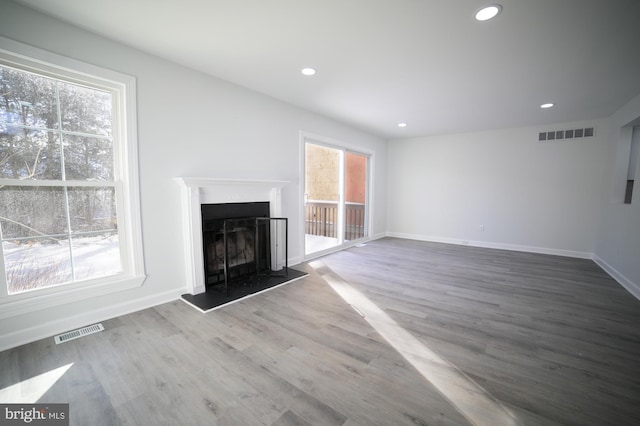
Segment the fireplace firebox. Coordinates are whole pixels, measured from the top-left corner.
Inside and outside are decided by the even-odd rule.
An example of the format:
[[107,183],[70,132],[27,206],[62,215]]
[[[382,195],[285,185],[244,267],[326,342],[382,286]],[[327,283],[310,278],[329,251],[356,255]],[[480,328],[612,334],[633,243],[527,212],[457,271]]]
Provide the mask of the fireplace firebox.
[[[242,203],[201,204],[205,286],[207,290],[218,290],[228,296],[232,286],[249,285],[262,276],[270,276],[276,274],[287,274],[287,242],[288,234],[286,218],[270,218],[269,202],[248,202]],[[284,239],[284,266],[278,259],[280,250]]]

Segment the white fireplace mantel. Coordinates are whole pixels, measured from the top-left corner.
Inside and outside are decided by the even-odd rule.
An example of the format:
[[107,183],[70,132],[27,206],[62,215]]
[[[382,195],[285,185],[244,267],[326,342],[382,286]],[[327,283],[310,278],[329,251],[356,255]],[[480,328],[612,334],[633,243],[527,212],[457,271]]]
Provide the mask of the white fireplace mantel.
[[179,177],[174,179],[180,184],[182,192],[182,207],[183,233],[185,253],[186,281],[187,292],[195,295],[205,291],[201,209],[201,204],[253,202],[268,201],[270,205],[270,217],[281,217],[281,188],[291,182],[276,180],[250,180],[183,177]]

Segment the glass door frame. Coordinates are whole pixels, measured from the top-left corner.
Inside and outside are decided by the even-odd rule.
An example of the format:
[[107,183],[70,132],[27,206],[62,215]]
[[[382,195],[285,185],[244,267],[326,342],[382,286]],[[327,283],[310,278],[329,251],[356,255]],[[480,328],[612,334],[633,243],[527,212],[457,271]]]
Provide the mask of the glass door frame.
[[[301,236],[300,241],[301,257],[303,261],[319,257],[326,254],[344,249],[371,239],[373,209],[371,208],[373,197],[373,176],[375,152],[365,148],[344,143],[337,140],[305,132],[300,132],[300,194],[299,211]],[[339,176],[340,188],[340,198],[338,202],[338,245],[328,249],[306,254],[306,222],[305,209],[306,161],[305,156],[307,143],[321,146],[341,151]],[[357,154],[366,157],[365,207],[364,220],[365,235],[361,238],[345,242],[345,208],[346,204],[345,193],[345,153]]]

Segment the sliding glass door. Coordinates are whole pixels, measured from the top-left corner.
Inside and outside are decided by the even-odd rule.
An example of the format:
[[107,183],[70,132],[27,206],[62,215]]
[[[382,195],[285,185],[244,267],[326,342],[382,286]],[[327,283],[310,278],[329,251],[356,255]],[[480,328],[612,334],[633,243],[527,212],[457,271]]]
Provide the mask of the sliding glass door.
[[323,252],[367,236],[367,186],[369,156],[344,149],[306,142],[305,147],[305,182],[304,203],[305,225],[305,255]]

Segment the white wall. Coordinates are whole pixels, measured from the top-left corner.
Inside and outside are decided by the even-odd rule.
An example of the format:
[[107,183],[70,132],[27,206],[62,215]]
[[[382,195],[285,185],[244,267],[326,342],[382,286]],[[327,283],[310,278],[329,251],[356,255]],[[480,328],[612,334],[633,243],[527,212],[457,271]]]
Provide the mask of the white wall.
[[179,186],[172,179],[178,176],[285,180],[293,182],[283,189],[283,214],[290,218],[289,254],[294,261],[302,258],[304,248],[300,247],[299,198],[299,133],[303,131],[325,136],[376,152],[374,236],[386,231],[386,142],[341,124],[212,77],[188,69],[84,31],[6,0],[0,0],[0,35],[72,58],[132,75],[137,78],[138,120],[142,214],[145,260],[148,277],[142,288],[6,319],[0,322],[0,351],[4,348],[175,298],[185,290]]
[[608,171],[603,202],[603,212],[599,230],[594,259],[632,293],[640,300],[640,170],[636,169],[634,191],[631,204],[623,204],[623,197],[629,162],[629,155],[631,135],[631,129],[630,124],[640,125],[640,94],[611,116],[611,128],[608,147],[609,153],[607,160]]
[[[607,155],[608,119],[580,123],[567,123],[543,127],[510,129],[473,133],[433,136],[416,139],[390,141],[388,147],[388,231],[390,235],[420,239],[584,257],[591,257],[595,249],[597,227],[599,223]],[[568,140],[538,142],[538,131],[582,128],[595,126],[595,137]]]

